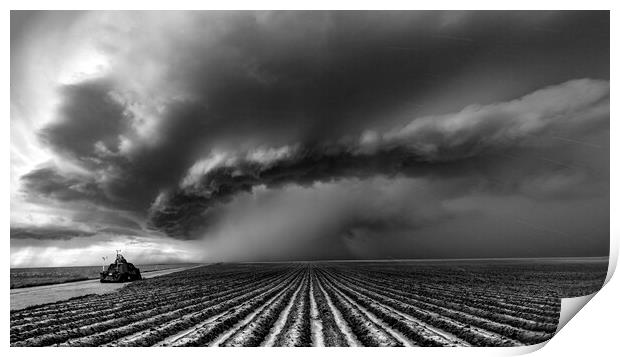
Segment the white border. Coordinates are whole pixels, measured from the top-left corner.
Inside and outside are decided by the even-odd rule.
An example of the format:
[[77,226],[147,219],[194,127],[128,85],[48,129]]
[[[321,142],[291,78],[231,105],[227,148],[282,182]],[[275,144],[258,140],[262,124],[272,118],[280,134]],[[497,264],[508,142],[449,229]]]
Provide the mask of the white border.
[[[612,38],[617,40],[617,24],[620,19],[616,14],[616,1],[557,1],[525,0],[510,3],[473,0],[465,2],[436,0],[429,2],[395,1],[388,0],[376,1],[361,0],[348,2],[320,0],[302,2],[265,0],[255,2],[234,0],[215,2],[203,2],[187,0],[163,1],[138,1],[116,0],[83,2],[77,1],[7,1],[7,9],[140,9],[144,8],[159,9],[377,9],[416,9],[420,10],[441,9],[463,9],[465,4],[469,9],[536,9],[540,10],[551,9],[611,9]],[[116,349],[112,350],[97,348],[84,349],[50,348],[9,348],[9,294],[5,292],[2,305],[5,309],[5,352],[15,355],[35,355],[45,354],[81,357],[85,352],[94,356],[127,355],[140,355],[146,353],[155,356],[166,356],[171,352],[197,356],[206,354],[235,355],[244,353],[255,355],[284,355],[295,354],[313,356],[317,353],[329,355],[351,354],[366,356],[378,353],[402,354],[421,353],[425,355],[463,355],[468,356],[491,355],[514,355],[524,352],[528,349],[503,348],[433,349],[428,348],[379,350],[370,348],[291,349],[287,348],[269,349],[262,348],[242,349],[176,349],[172,352],[164,349]],[[620,287],[617,278],[608,283],[578,315],[536,354],[541,356],[592,355],[609,355],[616,347],[619,293]],[[0,197],[2,203],[4,232],[9,232],[10,205],[9,201],[10,171],[10,95],[9,86],[5,85],[3,91],[5,118],[2,122],[4,155],[3,176],[4,187]],[[611,209],[610,266],[608,280],[615,269],[618,253],[619,220],[618,189],[611,184]],[[2,16],[5,32],[3,37],[5,54],[3,58],[4,78],[10,78],[9,64],[10,52],[10,20],[9,11],[5,11]],[[1,278],[4,286],[9,287],[10,242],[7,235],[4,240],[5,264]],[[618,158],[618,124],[611,120],[611,158]],[[612,160],[611,167],[611,182],[618,182],[618,164]],[[618,63],[617,47],[612,39],[611,48],[612,63]],[[612,83],[616,83],[618,76],[617,70],[612,65],[610,78]],[[612,89],[612,114],[616,97]],[[543,346],[536,346],[528,350],[535,350]]]

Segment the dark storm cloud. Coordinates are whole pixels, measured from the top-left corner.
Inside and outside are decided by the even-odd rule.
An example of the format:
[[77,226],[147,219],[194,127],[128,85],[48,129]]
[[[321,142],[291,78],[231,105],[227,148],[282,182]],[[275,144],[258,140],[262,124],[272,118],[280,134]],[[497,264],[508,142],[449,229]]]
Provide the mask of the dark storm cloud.
[[[320,146],[306,146],[254,151],[240,157],[217,154],[195,164],[188,172],[179,189],[169,194],[162,194],[151,209],[150,222],[153,227],[176,237],[196,237],[195,228],[209,224],[208,209],[242,192],[251,192],[254,187],[261,185],[271,188],[288,184],[307,185],[346,178],[364,178],[376,175],[394,176],[398,174],[417,176],[455,176],[472,174],[466,167],[473,162],[489,167],[501,165],[501,160],[488,160],[488,154],[539,146],[550,146],[530,140],[560,127],[568,131],[585,132],[584,128],[607,126],[609,111],[609,83],[605,81],[578,80],[540,90],[511,102],[469,107],[458,113],[416,119],[402,128],[382,134],[367,131],[359,140]],[[523,178],[524,172],[517,176]],[[546,166],[543,173],[549,170]]]
[[138,230],[128,229],[129,228],[115,227],[106,227],[108,228],[103,228],[98,231],[98,232],[103,233],[111,233],[115,235],[119,235],[134,236],[142,234],[142,232]]
[[131,236],[138,236],[143,235],[143,231],[120,227],[110,226],[92,230],[87,230],[61,226],[49,225],[43,226],[17,226],[11,227],[10,236],[13,239],[24,239],[47,240],[68,240],[81,237],[90,237],[99,234],[118,236],[118,235]]
[[115,150],[119,145],[119,134],[128,130],[128,120],[124,118],[124,107],[114,100],[111,95],[113,87],[109,81],[101,80],[95,80],[72,85],[67,85],[60,88],[59,93],[64,100],[57,114],[58,120],[43,129],[40,133],[43,141],[52,148],[62,153],[91,165],[88,161],[97,160],[97,156],[113,155],[110,149]]
[[141,226],[138,222],[140,221],[139,217],[132,216],[127,214],[133,212],[126,212],[115,210],[96,210],[90,211],[86,210],[82,210],[75,213],[72,218],[75,222],[86,223],[92,223],[102,227],[123,227],[123,229],[128,229],[134,231],[141,230]]
[[41,227],[11,227],[10,234],[11,239],[16,239],[55,240],[67,240],[78,237],[86,237],[95,235],[97,232],[93,232],[63,227],[49,226],[45,226]]
[[[390,121],[386,114],[408,102],[415,102],[418,97],[476,66],[486,65],[503,68],[516,75],[523,71],[529,72],[525,86],[503,98],[493,98],[489,100],[506,100],[546,85],[586,76],[604,78],[608,77],[608,55],[606,26],[609,20],[601,13],[572,13],[484,12],[470,13],[416,12],[284,12],[260,14],[247,13],[224,16],[227,26],[214,45],[187,47],[196,43],[187,40],[173,46],[174,59],[187,65],[172,69],[171,77],[182,78],[183,86],[205,106],[200,115],[194,115],[195,130],[204,133],[217,132],[216,141],[247,134],[256,140],[282,140],[281,135],[286,134],[302,141],[332,139],[360,129],[360,123],[382,125]],[[575,62],[590,63],[596,61],[601,66],[575,66]],[[586,51],[574,50],[586,46]],[[194,56],[204,60],[195,62]],[[443,108],[448,111],[461,108]],[[496,81],[504,80],[499,74]],[[207,23],[216,19],[206,18]]]
[[61,173],[55,166],[47,166],[31,172],[21,178],[23,191],[31,201],[38,202],[45,200],[57,201],[62,203],[61,207],[75,209],[70,218],[72,222],[90,225],[95,233],[75,231],[73,235],[70,230],[59,228],[41,229],[37,227],[23,227],[17,230],[15,237],[20,237],[30,233],[40,236],[40,239],[45,239],[45,234],[49,233],[51,238],[67,236],[69,238],[75,236],[91,236],[97,232],[130,235],[146,235],[138,222],[142,221],[144,214],[137,212],[120,210],[121,207],[132,207],[126,200],[112,199],[104,192],[103,183],[99,182],[94,178],[73,173]]
[[[435,178],[468,177],[480,181],[484,189],[497,195],[517,193],[543,199],[565,198],[571,192],[592,192],[592,168],[568,172],[550,161],[572,165],[574,151],[564,150],[570,143],[549,139],[555,136],[579,141],[589,137],[602,138],[609,127],[609,12],[325,12],[239,12],[137,13],[112,21],[94,41],[111,60],[111,70],[102,78],[59,86],[60,105],[55,120],[40,131],[41,139],[65,160],[75,161],[92,175],[72,175],[52,167],[34,171],[22,177],[23,189],[32,196],[41,195],[58,201],[88,201],[107,208],[131,211],[134,216],[117,227],[136,231],[136,221],[148,219],[148,226],[180,239],[193,239],[222,219],[225,204],[261,186],[276,189],[379,175]],[[342,220],[341,231],[407,229],[426,225],[401,215],[376,219],[362,216]],[[466,192],[461,186],[452,190]]]
[[43,167],[22,176],[21,180],[23,189],[27,194],[37,196],[37,195],[59,201],[79,201],[90,202],[96,204],[109,204],[109,201],[97,183],[90,178],[77,176],[70,177],[59,173],[55,167]]
[[[505,75],[492,73],[496,77],[492,87],[505,97],[472,99],[479,103],[511,99],[544,86],[582,77],[608,78],[608,20],[603,13],[576,13],[480,12],[476,13],[410,12],[284,12],[261,14],[247,13],[225,16],[221,19],[206,18],[205,23],[221,21],[227,25],[214,44],[202,45],[185,39],[172,46],[174,61],[186,65],[171,69],[169,75],[180,81],[196,101],[204,106],[173,114],[176,120],[169,122],[185,127],[186,120],[193,122],[193,130],[188,139],[195,137],[215,143],[246,141],[248,137],[271,144],[284,140],[312,141],[338,138],[367,126],[395,124],[388,114],[407,103],[421,104],[418,98],[479,66],[500,67],[512,76],[527,72],[519,88],[506,93],[501,84]],[[439,109],[449,113],[472,102],[463,102]],[[489,72],[479,71],[482,78],[489,77]],[[465,85],[477,86],[474,79]]]

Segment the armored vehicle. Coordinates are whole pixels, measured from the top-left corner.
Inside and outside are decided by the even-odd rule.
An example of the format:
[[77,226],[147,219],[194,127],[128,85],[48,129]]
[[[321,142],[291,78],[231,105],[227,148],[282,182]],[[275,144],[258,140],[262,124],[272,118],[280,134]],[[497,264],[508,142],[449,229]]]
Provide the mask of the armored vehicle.
[[100,275],[100,283],[119,283],[138,280],[142,279],[139,269],[135,267],[132,263],[127,262],[125,258],[117,251],[115,262],[108,266],[107,270],[103,269]]

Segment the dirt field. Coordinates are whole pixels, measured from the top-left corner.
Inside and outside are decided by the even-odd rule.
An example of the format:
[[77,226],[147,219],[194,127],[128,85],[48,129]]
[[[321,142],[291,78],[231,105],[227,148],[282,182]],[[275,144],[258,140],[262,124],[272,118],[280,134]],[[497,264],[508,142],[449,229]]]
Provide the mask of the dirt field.
[[[102,270],[102,266],[79,266],[75,267],[52,267],[30,268],[11,268],[10,275],[10,279],[11,289],[38,286],[49,285],[94,279],[99,279],[99,274]],[[140,264],[138,267],[142,273],[153,271],[181,268],[186,268],[197,264],[182,263],[180,264]]]
[[[30,306],[37,305],[59,301],[91,294],[101,294],[110,293],[120,289],[130,283],[110,284],[101,284],[98,279],[65,283],[15,289],[11,289],[10,300],[11,310],[22,309]],[[143,279],[153,278],[159,276],[173,273],[196,267],[197,265],[186,266],[147,272],[142,274]]]
[[605,277],[608,262],[592,261],[496,262],[409,263],[361,262],[351,263],[219,264],[183,271],[129,284],[110,294],[89,296],[11,311],[11,346],[475,346],[515,346],[539,343],[552,337],[556,330],[560,309],[560,297],[581,295],[599,290]]

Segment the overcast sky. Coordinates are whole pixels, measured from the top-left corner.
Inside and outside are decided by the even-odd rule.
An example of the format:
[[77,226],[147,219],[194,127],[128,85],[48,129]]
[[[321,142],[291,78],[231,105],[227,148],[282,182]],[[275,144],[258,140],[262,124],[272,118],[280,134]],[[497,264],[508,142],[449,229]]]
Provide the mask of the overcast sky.
[[120,248],[132,262],[341,259],[607,256],[609,247],[609,12],[401,12],[11,12],[11,266],[93,265]]

